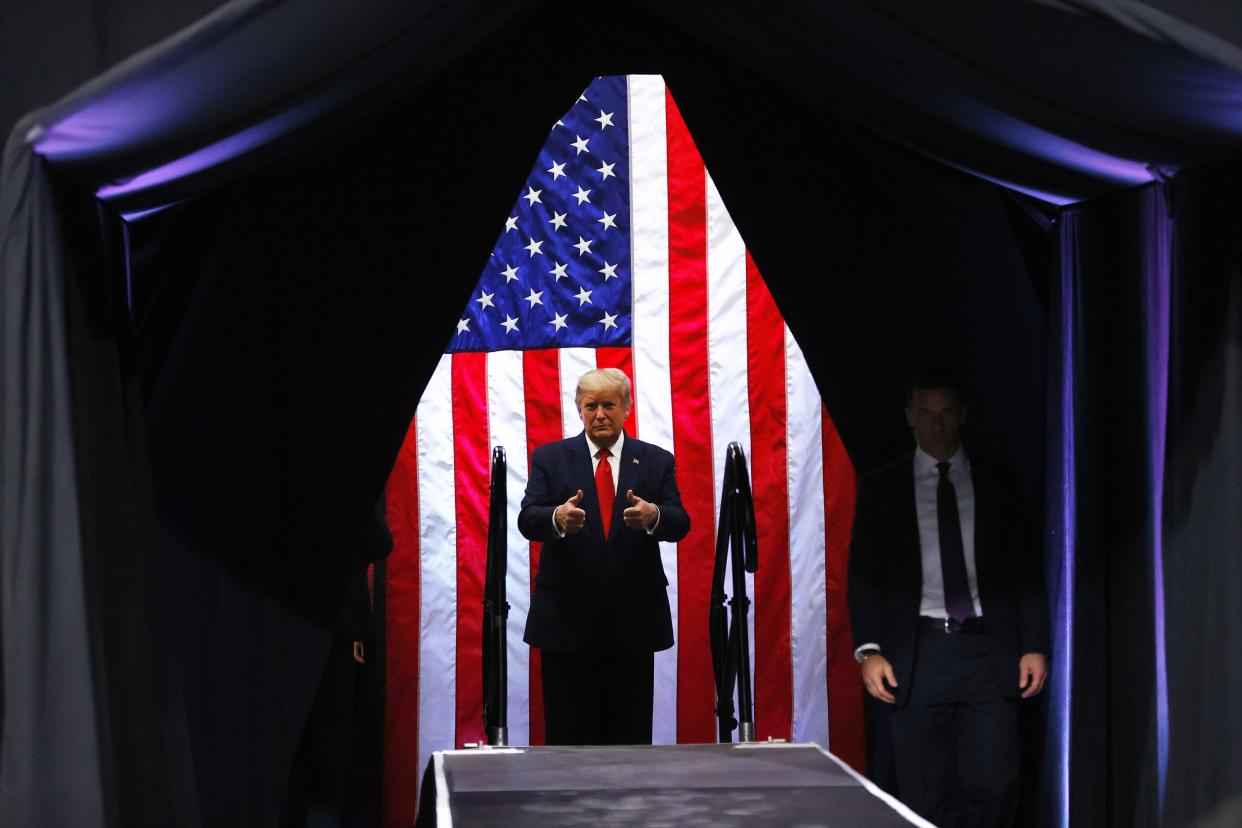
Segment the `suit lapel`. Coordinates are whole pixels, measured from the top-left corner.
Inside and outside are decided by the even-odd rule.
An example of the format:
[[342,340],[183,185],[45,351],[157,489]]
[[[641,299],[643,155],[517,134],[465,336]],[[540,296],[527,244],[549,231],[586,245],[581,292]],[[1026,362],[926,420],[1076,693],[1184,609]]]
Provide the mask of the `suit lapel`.
[[573,441],[570,454],[571,470],[571,479],[575,480],[575,488],[580,488],[584,494],[582,506],[587,513],[585,528],[597,541],[603,542],[603,530],[602,519],[594,475],[594,463],[583,430]]
[[636,485],[641,469],[642,454],[639,443],[627,434],[621,455],[617,492],[617,502],[623,502],[621,509],[628,508],[629,503],[625,498],[625,493]]

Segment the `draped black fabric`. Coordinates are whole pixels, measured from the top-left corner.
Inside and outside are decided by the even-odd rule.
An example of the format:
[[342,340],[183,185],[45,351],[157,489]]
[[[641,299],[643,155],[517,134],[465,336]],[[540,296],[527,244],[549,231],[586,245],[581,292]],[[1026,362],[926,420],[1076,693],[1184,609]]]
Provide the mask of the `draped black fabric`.
[[[361,6],[301,0],[238,0],[22,121],[9,138],[0,174],[2,393],[0,547],[5,715],[0,762],[0,823],[270,825],[277,812],[353,563],[367,543],[372,508],[422,389],[546,128],[596,73],[663,72],[737,225],[799,342],[856,467],[866,470],[907,448],[899,388],[913,355],[958,365],[971,399],[970,445],[1021,470],[1032,513],[1043,511],[1044,421],[1062,427],[1061,365],[1074,368],[1068,396],[1077,442],[1051,444],[1078,496],[1070,524],[1076,555],[1049,568],[1074,574],[1072,709],[1049,697],[1049,748],[1045,749],[1044,816],[1077,824],[1156,824],[1202,816],[1236,793],[1242,725],[1228,703],[1239,688],[1237,573],[1239,463],[1239,189],[1235,167],[1175,173],[1237,155],[1238,34],[1204,6],[1189,15],[1125,0],[938,7],[887,0],[818,4],[778,0],[723,6],[685,0],[604,8],[542,0],[520,3],[385,0]],[[1056,204],[1095,197],[1060,217],[1071,302],[1054,276],[1056,210],[988,183],[995,180]],[[1058,805],[1057,761],[1074,780],[1066,811]],[[1048,514],[1063,511],[1067,487],[1049,487]],[[1157,216],[1172,206],[1173,254]],[[1173,262],[1170,284],[1153,277],[1161,255]],[[1168,440],[1161,467],[1150,450],[1154,434]],[[1129,187],[1173,175],[1173,187]]]

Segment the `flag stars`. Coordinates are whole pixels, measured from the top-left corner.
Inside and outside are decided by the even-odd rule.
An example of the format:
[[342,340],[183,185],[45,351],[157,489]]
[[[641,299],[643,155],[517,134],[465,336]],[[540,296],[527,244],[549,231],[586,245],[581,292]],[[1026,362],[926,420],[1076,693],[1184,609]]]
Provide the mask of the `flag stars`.
[[517,323],[518,320],[506,314],[506,318],[501,324],[506,329],[506,333],[512,333],[519,330]]
[[503,269],[502,273],[505,277],[507,283],[517,278],[517,268],[511,265]]
[[617,276],[616,272],[617,264],[610,264],[605,260],[603,268],[598,271],[598,272],[604,275],[605,283],[611,278],[615,278]]
[[584,203],[589,203],[591,190],[584,190],[580,185],[577,190],[573,195],[578,201],[578,205],[580,206]]
[[580,287],[580,292],[574,296],[579,300],[579,307],[581,307],[587,303],[592,303],[591,296],[592,291],[587,291],[584,287]]
[[529,307],[532,308],[538,304],[542,305],[541,297],[543,291],[537,292],[531,289],[529,295],[524,299],[529,303]]
[[606,113],[601,108],[599,117],[593,120],[600,123],[601,131],[608,126],[614,126],[612,119],[614,113]]
[[469,323],[469,318],[463,318],[458,321],[456,328],[457,333],[460,334],[470,332]]
[[576,151],[575,156],[579,155],[583,152],[588,151],[588,147],[589,139],[581,137],[582,136],[576,134],[576,141],[571,142],[571,146],[575,147]]
[[598,172],[602,175],[602,179],[605,180],[610,176],[615,177],[613,169],[615,166],[615,162],[613,163],[606,163],[596,170]]
[[616,226],[615,222],[616,214],[611,214],[604,212],[603,216],[596,222],[603,224],[605,231],[610,228],[615,228]]
[[487,293],[482,290],[480,292],[480,297],[474,300],[476,302],[480,304],[480,310],[490,307],[495,307],[493,301],[494,293]]
[[608,314],[606,310],[603,317],[599,323],[604,325],[604,330],[606,331],[610,328],[617,328],[616,321],[618,315],[614,314]]
[[553,225],[555,231],[566,227],[566,213],[557,213],[554,209],[554,214],[552,218],[548,220],[549,224]]
[[565,176],[564,168],[565,164],[561,163],[553,162],[552,166],[546,171],[553,176],[553,182]]
[[567,326],[566,320],[567,316],[566,314],[556,314],[549,323],[554,326],[554,333]]
[[567,264],[561,263],[557,263],[552,270],[548,271],[550,275],[554,275],[556,281],[567,276],[566,267],[567,269]]
[[543,255],[541,249],[542,241],[537,241],[531,238],[529,243],[525,247],[524,249],[528,250],[531,258],[537,254]]
[[528,185],[528,193],[521,197],[528,200],[528,205],[532,206],[536,203],[542,203],[540,196],[543,190],[536,190],[532,187]]
[[518,216],[511,216],[506,219],[505,225],[506,229],[505,232],[517,230]]
[[573,245],[579,252],[579,257],[590,252],[591,245],[593,244],[594,240],[587,240],[580,236],[579,238],[579,242]]

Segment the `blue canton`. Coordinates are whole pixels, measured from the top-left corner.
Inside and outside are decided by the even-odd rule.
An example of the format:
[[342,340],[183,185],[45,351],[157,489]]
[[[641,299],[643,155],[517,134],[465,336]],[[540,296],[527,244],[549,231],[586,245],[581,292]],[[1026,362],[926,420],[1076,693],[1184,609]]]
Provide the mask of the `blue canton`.
[[629,230],[629,171],[626,81],[623,76],[597,77],[551,131],[494,248],[468,304],[459,319],[447,352],[537,349],[541,348],[627,346],[631,344],[631,252]]

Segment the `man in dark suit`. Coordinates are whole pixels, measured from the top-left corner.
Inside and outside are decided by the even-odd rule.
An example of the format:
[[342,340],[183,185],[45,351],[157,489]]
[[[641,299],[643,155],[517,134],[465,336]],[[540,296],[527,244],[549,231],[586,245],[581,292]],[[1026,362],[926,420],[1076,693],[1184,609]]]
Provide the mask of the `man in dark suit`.
[[1037,535],[1024,526],[1016,481],[999,468],[967,456],[959,438],[967,409],[953,383],[925,379],[908,389],[906,417],[918,445],[914,453],[860,480],[850,559],[848,597],[857,657],[867,692],[890,707],[898,796],[937,825],[1009,825],[1015,814],[1019,758],[1018,700],[1038,694],[1047,676],[1048,628]]
[[529,480],[517,523],[524,537],[543,544],[524,640],[541,651],[545,723],[548,744],[647,744],[651,743],[654,653],[673,646],[673,631],[658,542],[682,540],[691,527],[676,484],[673,456],[667,451],[625,435],[622,427],[631,407],[630,382],[617,368],[588,371],[578,382],[575,403],[585,428],[578,436],[538,447],[531,456]]

